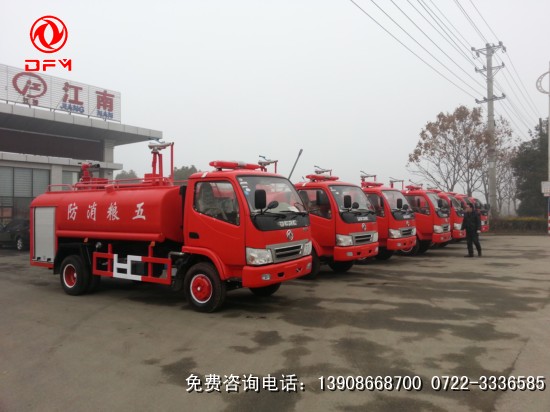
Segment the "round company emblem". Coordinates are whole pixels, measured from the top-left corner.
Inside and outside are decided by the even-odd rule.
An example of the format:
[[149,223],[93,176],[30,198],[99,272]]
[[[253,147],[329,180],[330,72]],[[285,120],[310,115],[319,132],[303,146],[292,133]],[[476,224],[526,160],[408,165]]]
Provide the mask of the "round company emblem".
[[287,229],[286,236],[289,241],[292,241],[294,237],[292,230],[289,229],[288,231]]
[[62,20],[54,16],[43,16],[35,21],[30,30],[30,38],[35,48],[44,53],[53,53],[61,49],[66,43],[68,36],[68,32],[66,27]]
[[409,226],[410,226],[410,221],[408,220],[406,220],[406,225]]
[[47,89],[47,84],[43,78],[38,75],[33,73],[22,72],[14,76],[12,80],[12,84],[15,90],[21,95],[27,98],[37,98],[42,96],[46,93]]
[[366,231],[367,228],[365,223],[361,223],[363,224],[361,226],[363,231]]

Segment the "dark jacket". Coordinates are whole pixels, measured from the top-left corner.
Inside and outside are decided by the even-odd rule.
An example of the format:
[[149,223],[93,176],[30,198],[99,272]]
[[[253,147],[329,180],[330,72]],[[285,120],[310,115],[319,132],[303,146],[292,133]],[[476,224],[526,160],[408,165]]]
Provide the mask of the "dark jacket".
[[464,229],[469,233],[474,233],[479,230],[481,230],[481,221],[480,216],[478,212],[474,210],[475,211],[469,212],[464,213],[464,218],[462,224],[462,228],[464,231]]

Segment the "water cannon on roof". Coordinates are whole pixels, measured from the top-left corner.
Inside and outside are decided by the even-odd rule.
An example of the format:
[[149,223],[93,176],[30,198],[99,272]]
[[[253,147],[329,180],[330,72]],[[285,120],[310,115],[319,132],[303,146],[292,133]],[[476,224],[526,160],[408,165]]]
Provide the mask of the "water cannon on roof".
[[316,165],[314,165],[315,170],[314,171],[315,174],[306,175],[306,178],[313,182],[314,181],[325,181],[329,180],[331,181],[335,181],[339,179],[337,176],[332,176],[332,169],[325,169],[320,167]]
[[267,166],[274,164],[274,173],[277,173],[277,170],[278,160],[273,160],[266,158],[266,156],[259,155],[260,158],[264,160],[261,160],[257,163],[261,166],[261,170],[265,172],[267,172]]
[[[376,182],[377,176],[378,175],[372,174],[368,174],[364,171],[360,171],[361,185],[362,188],[376,187],[381,186],[384,184],[380,182]],[[374,178],[374,180],[372,181],[367,181],[368,178]]]
[[395,183],[401,183],[401,190],[405,189],[404,188],[404,180],[402,179],[397,179],[390,177],[390,187],[393,188],[394,188]]

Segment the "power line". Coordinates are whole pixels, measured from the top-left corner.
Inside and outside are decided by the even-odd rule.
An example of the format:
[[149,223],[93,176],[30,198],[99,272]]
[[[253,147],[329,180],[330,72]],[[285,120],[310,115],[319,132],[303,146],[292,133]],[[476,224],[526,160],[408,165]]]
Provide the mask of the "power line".
[[484,40],[485,44],[487,44],[489,43],[483,34],[476,25],[465,10],[460,4],[458,0],[454,0],[455,3],[462,12],[467,19],[475,30],[476,30],[480,37]]
[[[452,33],[455,38],[459,41],[466,50],[470,50],[470,46],[471,46],[468,41],[462,34],[452,23],[445,15],[437,6],[432,0],[430,0],[430,1],[435,8],[439,11],[439,13],[448,23],[455,31],[464,41],[465,43],[462,42],[455,34],[456,33]],[[426,9],[430,9],[431,13],[435,16],[445,25],[441,19],[436,15],[436,13],[431,10],[430,7],[425,4],[423,0],[418,0],[421,5]]]
[[432,18],[441,29],[444,33],[443,35],[440,30],[420,11],[411,3],[411,0],[406,0],[409,4],[428,24],[448,43],[462,56],[469,62],[473,64],[471,57],[466,54],[461,48],[445,30],[445,28],[441,26],[437,20],[431,15],[430,11],[427,10],[425,6],[421,4],[421,5]]
[[388,34],[415,56],[434,71],[440,76],[474,99],[477,98],[465,90],[435,68],[406,45],[388,30],[375,19],[366,11],[357,4],[354,0],[350,0],[351,3],[355,5],[355,6]]
[[433,44],[450,60],[471,79],[481,87],[483,88],[485,86],[480,83],[469,73],[465,70],[450,56],[436,43],[421,29],[398,5],[393,1],[395,0],[390,0],[394,5],[409,21],[429,39],[432,43]]
[[[515,80],[514,76],[510,75],[513,81],[525,100],[533,111],[536,118],[541,117],[533,101],[521,79],[521,77],[517,71],[510,56],[507,53],[507,57],[516,75],[523,87],[523,89],[519,86]],[[496,34],[483,16],[472,0],[470,2],[480,17],[491,32],[495,37],[498,40],[499,37]],[[498,60],[503,61],[498,56],[497,58]],[[526,95],[523,92],[525,89]]]
[[476,93],[478,93],[478,91],[474,89],[471,85],[466,82],[450,69],[435,56],[421,44],[398,23],[387,13],[373,0],[370,0],[378,9],[396,25],[408,36],[427,53],[435,60],[453,75],[465,84],[472,90]]

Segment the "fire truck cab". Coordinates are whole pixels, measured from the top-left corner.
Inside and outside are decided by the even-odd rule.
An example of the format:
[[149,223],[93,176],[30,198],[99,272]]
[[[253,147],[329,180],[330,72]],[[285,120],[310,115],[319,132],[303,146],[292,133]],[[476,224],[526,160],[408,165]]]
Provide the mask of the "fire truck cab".
[[387,260],[397,251],[404,249],[409,249],[414,247],[416,243],[416,226],[415,215],[411,209],[408,202],[400,190],[393,187],[384,187],[382,182],[371,181],[367,181],[365,176],[361,175],[361,186],[363,191],[367,196],[374,207],[377,217],[380,248],[376,258],[380,260]]
[[489,231],[489,213],[490,207],[486,204],[482,204],[480,200],[476,198],[468,196],[464,194],[456,194],[455,196],[461,203],[464,209],[467,203],[475,210],[480,214],[481,228],[481,232],[484,233]]
[[290,181],[282,176],[264,171],[260,165],[237,162],[212,161],[213,171],[195,173],[185,182],[175,182],[172,175],[163,177],[161,148],[170,146],[173,160],[173,144],[149,144],[153,154],[153,171],[138,182],[112,181],[91,177],[88,173],[75,185],[53,186],[31,203],[30,264],[52,269],[54,274],[60,274],[61,285],[68,295],[79,295],[93,291],[102,277],[116,278],[170,285],[176,290],[183,290],[189,304],[197,311],[211,312],[221,307],[229,290],[247,286],[258,296],[268,296],[276,292],[282,282],[308,274],[311,269],[311,234],[308,214],[302,207],[299,195]]
[[444,201],[435,193],[424,190],[421,186],[413,185],[408,185],[403,192],[415,214],[416,219],[417,237],[417,243],[412,249],[405,249],[400,252],[406,255],[414,255],[426,252],[432,244],[439,244],[451,241],[450,222],[448,208]]
[[346,272],[351,268],[356,260],[375,256],[378,252],[378,234],[376,216],[372,207],[367,197],[357,185],[339,181],[338,177],[321,174],[327,170],[317,170],[316,174],[306,175],[308,181],[300,182],[295,185],[304,204],[310,214],[313,243],[312,257],[313,261],[311,274],[307,278],[312,278],[316,276],[322,263],[326,263],[336,272]]
[[431,191],[436,192],[439,197],[443,199],[448,206],[450,211],[448,211],[450,219],[452,240],[454,241],[458,241],[466,237],[466,232],[462,228],[462,224],[464,213],[462,206],[460,201],[455,198],[453,193],[444,192],[436,189],[432,189]]

